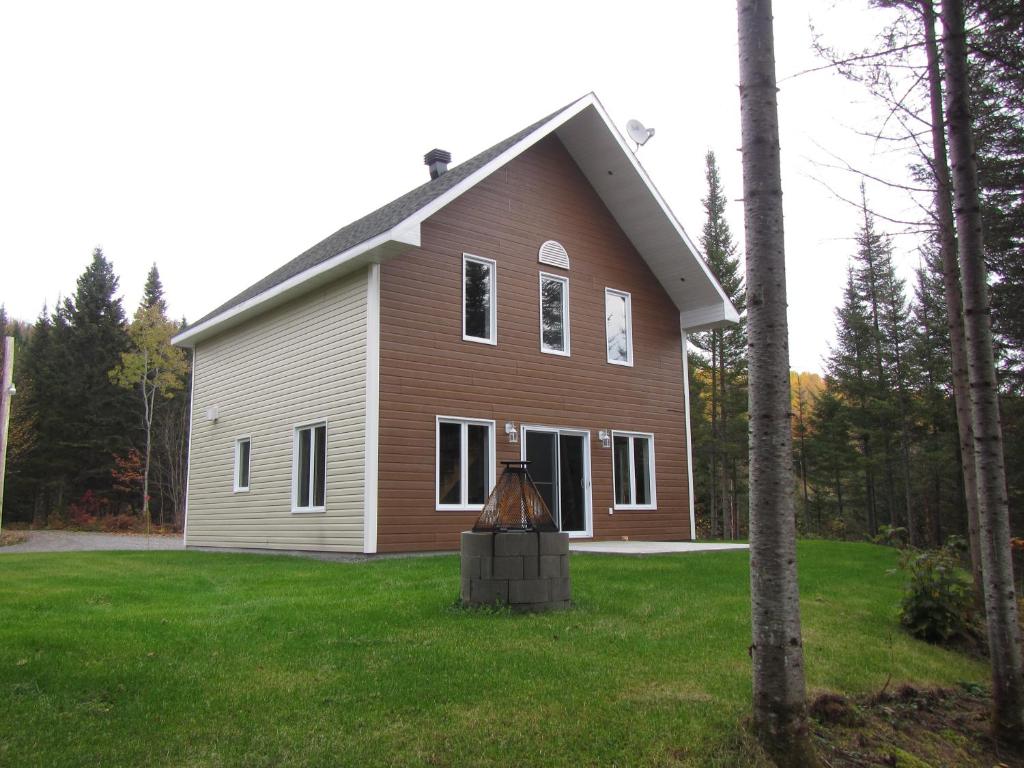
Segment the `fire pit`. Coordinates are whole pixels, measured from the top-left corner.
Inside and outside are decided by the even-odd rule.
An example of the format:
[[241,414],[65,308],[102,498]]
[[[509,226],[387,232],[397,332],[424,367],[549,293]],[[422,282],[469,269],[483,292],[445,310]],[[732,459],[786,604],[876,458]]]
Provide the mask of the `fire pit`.
[[506,462],[503,474],[485,503],[481,514],[472,530],[461,534],[461,600],[464,605],[506,605],[517,611],[546,611],[567,609],[570,605],[571,591],[568,551],[568,534],[559,532],[542,498],[529,475],[526,461]]

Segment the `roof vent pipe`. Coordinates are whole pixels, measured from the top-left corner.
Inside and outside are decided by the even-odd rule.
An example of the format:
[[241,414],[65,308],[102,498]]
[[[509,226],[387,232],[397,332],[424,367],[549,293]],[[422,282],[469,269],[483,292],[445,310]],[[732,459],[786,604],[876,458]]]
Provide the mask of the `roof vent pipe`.
[[424,162],[429,168],[430,175],[431,179],[436,179],[448,171],[447,165],[451,160],[451,155],[449,152],[435,148],[428,152],[424,157]]

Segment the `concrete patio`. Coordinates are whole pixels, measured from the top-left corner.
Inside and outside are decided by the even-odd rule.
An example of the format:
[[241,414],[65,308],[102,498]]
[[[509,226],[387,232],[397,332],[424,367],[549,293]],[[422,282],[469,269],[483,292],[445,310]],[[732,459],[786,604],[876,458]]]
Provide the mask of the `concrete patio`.
[[685,542],[627,541],[602,541],[600,542],[570,542],[570,551],[574,552],[641,556],[645,555],[737,550],[749,550],[749,545],[741,543],[724,543],[695,541]]

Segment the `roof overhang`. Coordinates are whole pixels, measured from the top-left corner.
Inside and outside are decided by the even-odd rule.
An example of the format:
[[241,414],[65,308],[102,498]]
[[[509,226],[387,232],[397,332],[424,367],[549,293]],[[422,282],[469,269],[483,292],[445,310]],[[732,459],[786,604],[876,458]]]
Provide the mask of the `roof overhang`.
[[739,321],[739,316],[701,256],[607,114],[597,97],[591,93],[559,112],[495,158],[392,228],[178,334],[172,343],[188,347],[360,267],[381,262],[420,245],[420,226],[423,221],[551,133],[556,134],[679,310],[683,332],[704,330]]

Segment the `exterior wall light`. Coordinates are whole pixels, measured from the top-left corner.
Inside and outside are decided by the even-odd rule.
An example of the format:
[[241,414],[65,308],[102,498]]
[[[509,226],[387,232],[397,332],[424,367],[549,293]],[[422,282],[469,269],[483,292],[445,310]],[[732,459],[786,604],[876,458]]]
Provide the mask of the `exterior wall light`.
[[598,436],[601,442],[603,448],[611,448],[611,439],[609,431],[605,430],[599,430]]
[[505,422],[505,432],[508,438],[508,443],[514,444],[518,442],[518,433],[515,424],[512,422]]

